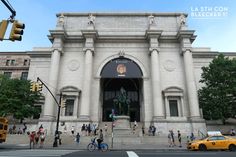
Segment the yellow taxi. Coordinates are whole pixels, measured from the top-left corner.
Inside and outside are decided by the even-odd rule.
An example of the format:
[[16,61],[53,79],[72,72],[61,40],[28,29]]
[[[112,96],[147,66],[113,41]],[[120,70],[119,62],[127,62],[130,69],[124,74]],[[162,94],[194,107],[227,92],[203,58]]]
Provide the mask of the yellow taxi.
[[190,150],[198,150],[202,151],[211,150],[225,150],[236,151],[236,138],[231,138],[226,136],[220,135],[216,135],[214,136],[210,136],[201,140],[196,140],[192,141],[187,144],[187,149]]

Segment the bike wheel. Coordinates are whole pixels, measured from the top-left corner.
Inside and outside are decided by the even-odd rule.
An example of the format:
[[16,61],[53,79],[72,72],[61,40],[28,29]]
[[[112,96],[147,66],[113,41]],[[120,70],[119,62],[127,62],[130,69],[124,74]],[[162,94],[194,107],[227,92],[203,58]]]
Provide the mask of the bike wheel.
[[108,144],[104,143],[102,143],[101,146],[101,150],[104,152],[108,150]]
[[96,146],[92,143],[91,143],[89,144],[88,144],[87,148],[90,152],[95,150]]

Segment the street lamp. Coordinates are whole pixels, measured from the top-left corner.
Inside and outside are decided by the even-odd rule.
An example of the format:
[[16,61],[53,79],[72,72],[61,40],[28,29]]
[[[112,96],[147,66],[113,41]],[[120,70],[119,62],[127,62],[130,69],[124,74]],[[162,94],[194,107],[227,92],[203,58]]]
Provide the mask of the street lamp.
[[65,95],[62,95],[62,92],[60,92],[60,95],[58,107],[57,119],[56,128],[54,140],[53,147],[58,147],[58,139],[59,141],[60,146],[61,144],[60,134],[58,130],[59,126],[60,114],[61,107],[63,106],[62,103],[64,104],[64,100],[62,100]]

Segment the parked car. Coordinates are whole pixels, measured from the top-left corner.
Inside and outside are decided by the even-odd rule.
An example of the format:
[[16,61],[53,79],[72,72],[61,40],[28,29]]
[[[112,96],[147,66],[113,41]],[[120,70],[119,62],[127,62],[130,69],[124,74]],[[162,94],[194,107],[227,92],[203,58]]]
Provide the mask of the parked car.
[[187,149],[190,150],[198,150],[202,151],[211,150],[225,150],[236,151],[236,139],[234,138],[229,137],[221,135],[213,135],[200,140],[196,140],[192,141],[187,144]]

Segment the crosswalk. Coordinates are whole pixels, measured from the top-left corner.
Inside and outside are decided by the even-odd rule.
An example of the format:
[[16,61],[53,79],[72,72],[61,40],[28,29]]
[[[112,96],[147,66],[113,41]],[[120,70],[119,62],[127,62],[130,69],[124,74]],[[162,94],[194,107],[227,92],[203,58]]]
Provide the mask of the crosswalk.
[[77,150],[49,150],[39,149],[35,149],[33,150],[18,150],[2,151],[0,153],[0,157],[43,157],[41,156],[48,157],[57,157],[68,154],[79,151]]

